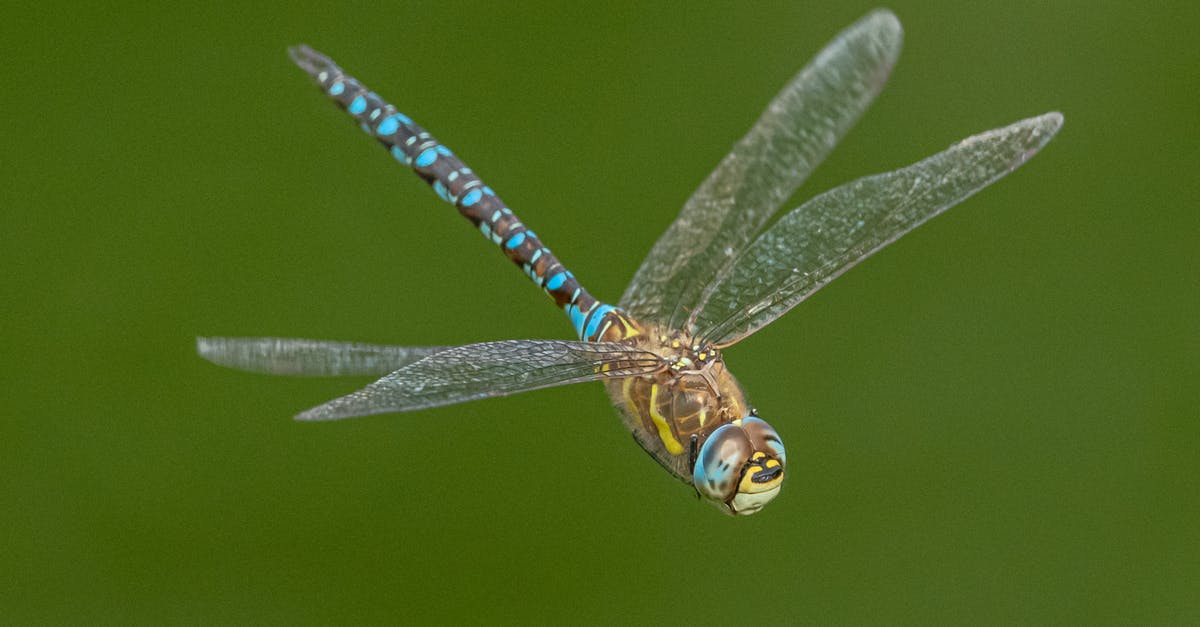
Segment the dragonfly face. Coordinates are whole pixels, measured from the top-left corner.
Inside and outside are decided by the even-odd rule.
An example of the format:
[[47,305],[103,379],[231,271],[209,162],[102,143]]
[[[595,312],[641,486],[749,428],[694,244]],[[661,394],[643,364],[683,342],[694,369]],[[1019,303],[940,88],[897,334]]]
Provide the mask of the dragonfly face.
[[786,454],[783,444],[775,430],[763,420],[754,416],[750,416],[718,428],[701,445],[693,470],[693,483],[698,493],[727,513],[734,515],[749,515],[757,512],[779,493],[785,476]]

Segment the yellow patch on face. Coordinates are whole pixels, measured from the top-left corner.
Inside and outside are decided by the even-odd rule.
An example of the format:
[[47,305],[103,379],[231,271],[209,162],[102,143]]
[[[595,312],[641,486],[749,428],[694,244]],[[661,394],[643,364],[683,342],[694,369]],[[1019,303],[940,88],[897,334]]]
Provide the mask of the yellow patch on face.
[[760,451],[755,452],[743,474],[739,484],[738,493],[752,494],[765,492],[777,488],[782,482],[784,476],[782,472],[769,481],[759,483],[752,480],[755,474],[767,470],[780,467],[781,463],[776,459],[767,457],[765,453]]

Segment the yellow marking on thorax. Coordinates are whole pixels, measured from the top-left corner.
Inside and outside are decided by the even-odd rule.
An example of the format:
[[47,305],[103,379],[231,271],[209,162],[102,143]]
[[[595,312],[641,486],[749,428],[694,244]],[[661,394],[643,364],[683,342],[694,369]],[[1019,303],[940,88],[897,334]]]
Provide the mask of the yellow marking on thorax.
[[597,341],[621,341],[641,335],[635,324],[618,310],[613,314],[606,317],[604,324],[596,334]]
[[632,323],[623,315],[618,315],[618,319],[624,328],[622,335],[625,338],[631,338],[640,335],[640,333]]
[[654,383],[651,387],[651,394],[649,406],[650,415],[658,430],[658,434],[668,452],[673,455],[678,455],[682,453],[684,449],[680,442],[676,439],[671,431],[670,426],[666,418],[659,413],[657,409],[657,397],[660,385]]
[[622,386],[622,391],[630,416],[638,416],[639,412],[631,396],[631,388],[636,378],[631,377],[624,379]]

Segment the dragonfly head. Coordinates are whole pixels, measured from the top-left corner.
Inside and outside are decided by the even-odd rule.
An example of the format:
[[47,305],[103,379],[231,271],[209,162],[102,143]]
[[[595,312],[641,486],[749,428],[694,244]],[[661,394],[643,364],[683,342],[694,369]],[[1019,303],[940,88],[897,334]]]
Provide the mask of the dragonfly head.
[[735,422],[721,426],[708,436],[700,447],[693,469],[693,483],[698,493],[727,513],[733,515],[747,515],[755,513],[779,493],[785,475],[786,453],[778,434],[768,423],[756,416],[747,416]]

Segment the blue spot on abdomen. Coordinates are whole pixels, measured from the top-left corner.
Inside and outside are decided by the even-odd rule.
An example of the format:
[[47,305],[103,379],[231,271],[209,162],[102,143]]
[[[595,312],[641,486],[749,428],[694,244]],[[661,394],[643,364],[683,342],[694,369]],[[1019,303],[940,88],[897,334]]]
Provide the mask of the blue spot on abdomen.
[[608,312],[616,308],[606,304],[594,308],[587,320],[587,326],[581,334],[581,337],[585,339],[590,338],[594,335],[600,322]]
[[383,122],[380,123],[376,129],[376,133],[380,135],[389,135],[395,133],[398,129],[401,121],[398,118],[404,117],[397,114],[386,117]]
[[585,316],[575,304],[570,304],[566,306],[565,310],[570,319],[572,324],[576,330],[577,334],[581,337],[583,337],[583,327]]
[[525,232],[519,232],[511,237],[505,244],[508,249],[513,249],[519,246],[526,238]]
[[565,283],[567,276],[565,272],[561,272],[556,274],[549,279],[546,284],[546,288],[552,291],[558,289]]
[[481,199],[482,195],[479,190],[472,190],[463,197],[461,203],[463,207],[469,207],[477,203]]
[[425,150],[417,156],[415,163],[417,167],[426,167],[433,164],[437,160],[438,152],[434,149],[430,148]]

